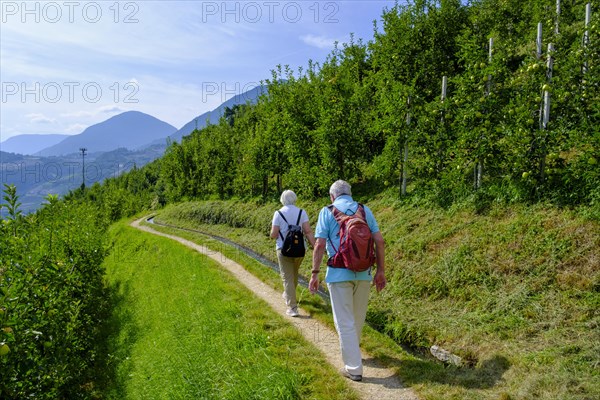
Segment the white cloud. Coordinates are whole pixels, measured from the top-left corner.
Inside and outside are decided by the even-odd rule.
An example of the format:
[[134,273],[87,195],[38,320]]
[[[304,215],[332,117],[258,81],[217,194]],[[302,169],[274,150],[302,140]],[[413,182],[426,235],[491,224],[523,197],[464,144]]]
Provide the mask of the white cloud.
[[44,124],[50,124],[55,122],[55,119],[50,118],[45,116],[45,115],[38,113],[31,113],[24,115],[29,119],[31,123]]
[[[333,44],[353,31],[367,39],[371,33],[373,16],[379,15],[384,3],[393,5],[393,1],[362,0],[342,2],[196,2],[182,1],[101,2],[37,2],[26,5],[28,10],[37,9],[41,19],[38,23],[32,13],[23,13],[24,2],[4,2],[19,11],[4,13],[0,41],[0,60],[2,67],[2,81],[15,85],[20,90],[2,104],[1,138],[27,133],[76,133],[117,113],[134,110],[150,114],[179,128],[201,113],[212,110],[231,96],[249,88],[247,84],[270,78],[270,72],[277,64],[290,65],[293,69],[311,60],[320,61],[333,48]],[[101,20],[93,23],[97,6],[102,9]],[[301,19],[296,22],[296,10],[301,7]],[[63,13],[60,21],[52,21],[58,17],[57,8]],[[54,96],[57,85],[62,91],[61,96]],[[96,100],[94,88],[101,89]],[[39,84],[35,94],[30,92]]]
[[98,112],[106,114],[107,113],[121,113],[125,111],[125,110],[117,106],[109,106],[111,105],[107,106],[99,107]]
[[61,113],[59,117],[66,118],[87,118],[91,117],[95,114],[94,113],[89,111],[76,111],[74,112]]
[[65,133],[68,134],[78,134],[83,132],[88,126],[81,124],[71,124],[65,129]]
[[309,35],[304,35],[299,38],[306,44],[310,46],[316,47],[320,49],[333,49],[335,42],[340,40],[330,38],[323,36],[319,36],[308,34]]

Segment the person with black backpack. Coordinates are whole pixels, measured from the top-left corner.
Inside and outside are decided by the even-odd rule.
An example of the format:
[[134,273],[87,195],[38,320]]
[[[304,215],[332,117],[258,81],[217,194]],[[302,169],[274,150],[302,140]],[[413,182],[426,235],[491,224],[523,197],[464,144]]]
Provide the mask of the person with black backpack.
[[[342,375],[354,381],[361,381],[363,372],[362,358],[360,348],[360,338],[366,315],[371,284],[373,282],[378,292],[386,286],[384,251],[384,240],[374,216],[369,208],[353,200],[350,185],[341,179],[331,185],[329,193],[332,204],[321,209],[315,231],[316,242],[313,250],[312,273],[309,288],[314,295],[318,290],[320,266],[326,251],[328,255],[327,268],[325,281],[329,290],[335,326],[338,333],[344,366],[340,371]],[[371,267],[376,264],[377,268],[373,278],[371,271]]]
[[281,195],[280,200],[283,206],[274,213],[270,235],[271,238],[276,239],[276,248],[280,273],[283,283],[284,290],[283,295],[287,307],[286,314],[293,317],[299,317],[296,295],[296,289],[298,282],[299,269],[304,257],[306,248],[305,238],[309,241],[310,245],[314,247],[315,241],[307,213],[295,205],[297,198],[296,194],[290,190],[285,190]]

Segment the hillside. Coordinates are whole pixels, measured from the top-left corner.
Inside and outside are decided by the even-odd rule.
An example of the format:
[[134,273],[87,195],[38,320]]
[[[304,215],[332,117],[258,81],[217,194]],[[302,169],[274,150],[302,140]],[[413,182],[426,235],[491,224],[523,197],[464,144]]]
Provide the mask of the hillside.
[[184,136],[188,136],[196,129],[202,129],[209,124],[214,124],[218,123],[220,118],[224,115],[226,108],[231,108],[237,105],[251,104],[256,102],[261,95],[267,93],[267,88],[264,86],[259,86],[240,94],[234,96],[230,99],[224,102],[212,111],[206,112],[196,117],[187,123],[181,128],[171,135],[170,134],[170,139],[180,142]]
[[[371,41],[355,40],[336,47],[323,62],[308,61],[307,69],[277,65],[265,84],[269,95],[229,110],[225,117],[168,144],[163,156],[139,169],[125,149],[107,160],[120,171],[123,164],[132,169],[59,198],[51,196],[40,212],[25,218],[18,217],[15,187],[7,187],[2,210],[7,216],[0,225],[1,262],[0,286],[12,294],[0,298],[0,322],[14,324],[32,335],[16,336],[11,325],[0,330],[1,361],[17,374],[0,374],[0,390],[37,386],[29,397],[58,399],[88,385],[92,358],[33,335],[48,324],[57,335],[81,325],[89,328],[85,339],[96,346],[96,307],[77,312],[77,295],[97,305],[106,293],[87,298],[81,289],[95,289],[76,276],[105,257],[98,248],[118,248],[101,230],[122,218],[156,213],[158,220],[228,238],[274,259],[274,246],[267,233],[282,190],[293,189],[314,223],[319,210],[328,203],[327,194],[331,183],[340,178],[352,183],[354,198],[371,206],[386,241],[388,288],[370,302],[364,348],[399,373],[401,380],[425,399],[506,400],[595,400],[600,398],[600,104],[600,13],[596,12],[598,2],[574,1],[557,10],[554,1],[484,0],[469,3],[457,0],[419,0],[386,9]],[[22,161],[24,156],[9,154],[12,163],[2,163],[3,178],[56,177],[56,159]],[[332,321],[327,308],[300,289],[303,304],[316,319]],[[432,344],[460,357],[460,366],[442,364],[429,355]],[[263,268],[254,271],[276,288],[282,284],[279,275]],[[75,177],[80,166],[73,158],[63,168]],[[61,303],[58,313],[46,296],[57,292]],[[13,376],[35,377],[43,384]],[[97,149],[88,146],[90,161]],[[32,296],[21,296],[21,289],[27,289]],[[68,345],[80,339],[69,335]],[[400,343],[410,354],[398,349]]]
[[[381,295],[372,297],[368,315],[368,324],[399,343],[411,347],[419,354],[435,344],[461,357],[465,366],[445,368],[425,357],[421,362],[399,366],[402,380],[426,398],[433,399],[594,399],[600,394],[597,377],[600,310],[600,223],[587,220],[574,212],[544,205],[530,206],[494,207],[482,215],[467,207],[450,210],[398,201],[388,194],[362,198],[374,211],[386,240],[386,251],[388,286]],[[157,220],[226,237],[274,260],[273,242],[266,236],[273,212],[281,205],[271,203],[205,201],[171,206],[158,214]],[[319,209],[326,203],[301,201],[299,205],[307,210],[313,226]],[[389,356],[379,343],[369,343],[385,360]],[[300,271],[309,276],[310,263],[306,259]],[[273,285],[279,284],[277,276],[272,276]]]
[[[14,184],[17,188],[21,203],[21,210],[26,213],[33,212],[39,208],[48,194],[66,195],[70,191],[79,188],[82,182],[82,159],[80,154],[73,154],[62,156],[43,157],[0,152],[0,184]],[[155,160],[163,155],[166,145],[151,146],[139,151],[132,151],[122,148],[102,153],[88,153],[85,158],[86,170],[86,185],[91,186],[97,182],[101,182],[108,178],[113,178],[130,170],[134,167],[141,167]]]
[[81,134],[70,136],[59,143],[39,151],[36,155],[41,156],[60,156],[79,152],[80,148],[85,147],[91,152],[111,151],[121,147],[132,150],[158,139],[166,140],[166,137],[176,131],[175,127],[147,114],[135,111],[129,111],[112,117],[105,121],[86,128]]
[[24,134],[11,137],[1,143],[0,144],[0,151],[10,153],[14,153],[26,155],[31,155],[60,142],[70,135],[56,134]]

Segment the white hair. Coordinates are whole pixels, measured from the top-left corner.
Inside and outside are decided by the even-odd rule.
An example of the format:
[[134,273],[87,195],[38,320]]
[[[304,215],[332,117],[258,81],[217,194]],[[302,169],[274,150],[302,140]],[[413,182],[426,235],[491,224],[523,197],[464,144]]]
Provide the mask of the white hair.
[[333,196],[334,199],[342,195],[352,195],[351,192],[351,187],[349,183],[343,180],[338,180],[332,184],[329,190],[329,194]]
[[297,196],[293,191],[289,190],[286,190],[282,192],[280,199],[280,201],[284,206],[289,205],[293,205],[295,204],[297,200]]

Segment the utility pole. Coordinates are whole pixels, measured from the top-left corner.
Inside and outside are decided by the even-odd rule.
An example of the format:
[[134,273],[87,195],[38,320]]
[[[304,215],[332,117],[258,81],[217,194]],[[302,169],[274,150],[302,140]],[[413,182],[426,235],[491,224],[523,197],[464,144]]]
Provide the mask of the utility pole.
[[88,149],[83,147],[79,149],[81,151],[82,157],[82,189],[86,188],[85,187],[85,157],[87,150]]

